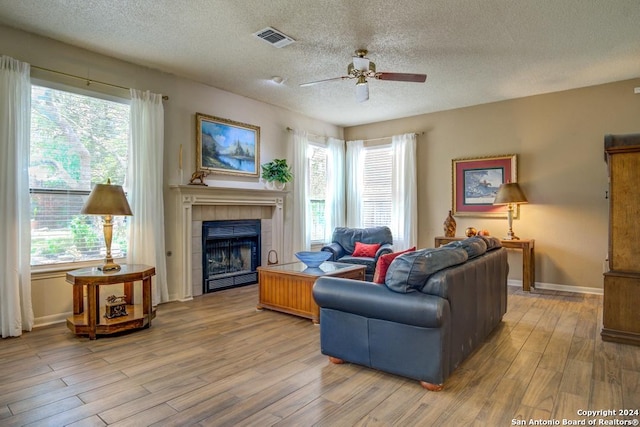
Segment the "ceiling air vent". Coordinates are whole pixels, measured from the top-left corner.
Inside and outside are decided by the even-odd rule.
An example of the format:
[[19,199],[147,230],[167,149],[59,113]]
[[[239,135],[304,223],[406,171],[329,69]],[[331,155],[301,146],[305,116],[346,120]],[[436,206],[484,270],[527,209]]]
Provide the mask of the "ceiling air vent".
[[286,46],[295,42],[295,40],[288,36],[271,27],[267,27],[253,34],[255,36],[265,41],[273,46],[277,48],[281,48]]

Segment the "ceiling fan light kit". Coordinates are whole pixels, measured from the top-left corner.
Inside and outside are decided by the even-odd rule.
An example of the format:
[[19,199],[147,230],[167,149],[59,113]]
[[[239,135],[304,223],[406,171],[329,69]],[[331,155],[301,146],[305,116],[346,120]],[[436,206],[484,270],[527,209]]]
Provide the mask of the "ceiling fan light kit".
[[352,57],[352,61],[347,68],[347,75],[339,77],[326,79],[300,84],[300,87],[306,87],[321,83],[332,81],[350,79],[357,79],[356,84],[356,98],[357,102],[363,102],[369,100],[368,78],[391,81],[412,82],[422,83],[426,81],[426,74],[403,73],[389,72],[376,72],[376,65],[366,57],[368,51],[365,49],[360,49],[355,52],[356,56]]
[[368,83],[365,78],[364,76],[360,76],[357,83],[356,84],[356,98],[357,102],[363,102],[369,99],[369,90]]

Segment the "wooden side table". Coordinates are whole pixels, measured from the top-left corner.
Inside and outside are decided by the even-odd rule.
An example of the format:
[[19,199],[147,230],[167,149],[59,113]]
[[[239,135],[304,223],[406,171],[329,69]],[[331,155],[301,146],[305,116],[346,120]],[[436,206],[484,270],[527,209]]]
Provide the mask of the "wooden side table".
[[[517,249],[523,251],[523,262],[522,281],[523,291],[529,291],[535,287],[535,256],[534,251],[535,239],[523,239],[521,240],[500,240],[503,247],[510,249]],[[435,237],[435,246],[436,248],[449,242],[462,240],[466,237]]]
[[[137,328],[150,327],[152,319],[157,315],[152,305],[151,277],[155,275],[155,267],[136,264],[121,265],[121,270],[116,272],[103,272],[94,267],[75,270],[66,273],[66,281],[73,285],[73,316],[67,318],[67,326],[73,333],[81,335],[88,335],[91,340],[96,339],[96,335],[111,334]],[[126,303],[126,315],[109,319],[100,315],[100,286],[112,285],[124,283],[124,292]],[[134,304],[134,282],[142,282],[142,303]],[[83,295],[85,287],[87,295],[87,310],[84,309]]]

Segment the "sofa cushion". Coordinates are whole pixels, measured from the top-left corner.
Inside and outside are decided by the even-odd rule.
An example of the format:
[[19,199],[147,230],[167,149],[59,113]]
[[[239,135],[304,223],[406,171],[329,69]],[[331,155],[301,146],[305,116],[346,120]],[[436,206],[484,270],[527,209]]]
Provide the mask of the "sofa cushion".
[[355,248],[352,254],[353,257],[365,257],[374,258],[378,249],[379,249],[381,245],[380,243],[368,244],[360,242],[355,242]]
[[346,255],[338,260],[339,263],[345,263],[352,264],[363,265],[368,267],[371,266],[371,271],[373,271],[375,267],[374,262],[374,258],[364,257],[355,257],[348,255]]
[[476,236],[483,239],[487,245],[487,251],[490,251],[502,247],[502,245],[500,241],[501,240],[496,237],[492,236]]
[[475,236],[463,240],[457,241],[453,241],[443,246],[444,249],[450,249],[461,248],[467,252],[469,259],[472,259],[484,254],[487,250],[487,244],[484,239],[480,237]]
[[392,291],[403,293],[413,292],[422,288],[429,276],[443,269],[466,262],[469,257],[466,251],[462,248],[443,248],[432,249],[423,249],[418,251],[407,253],[397,257],[391,264],[387,272],[385,284]]
[[395,258],[405,253],[415,251],[416,247],[415,246],[406,250],[387,254],[380,256],[376,264],[375,273],[373,279],[373,283],[384,284],[386,275],[386,274],[390,265]]

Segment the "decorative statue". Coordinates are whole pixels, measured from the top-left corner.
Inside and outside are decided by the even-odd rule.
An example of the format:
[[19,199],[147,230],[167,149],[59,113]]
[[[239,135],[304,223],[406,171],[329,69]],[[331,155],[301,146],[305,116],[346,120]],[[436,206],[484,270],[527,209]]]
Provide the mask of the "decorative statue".
[[[204,183],[204,179],[207,175],[208,177],[208,172],[201,170],[193,173],[189,182],[190,185],[201,185],[208,186],[206,185],[208,184]],[[199,183],[195,182],[199,180]]]
[[456,227],[456,222],[453,216],[452,215],[452,211],[450,210],[447,217],[444,222],[444,229],[445,237],[455,237]]

